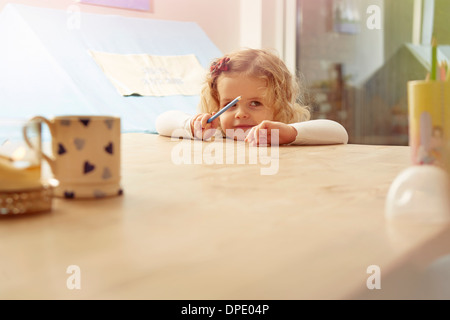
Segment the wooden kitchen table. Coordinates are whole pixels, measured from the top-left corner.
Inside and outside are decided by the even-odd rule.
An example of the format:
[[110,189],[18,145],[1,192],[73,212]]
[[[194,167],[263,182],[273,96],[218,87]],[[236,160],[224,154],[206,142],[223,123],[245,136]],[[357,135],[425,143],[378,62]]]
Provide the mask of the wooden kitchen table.
[[[177,140],[152,134],[126,133],[122,135],[122,196],[93,200],[54,199],[52,212],[0,218],[0,299],[252,299],[313,299],[410,298],[413,292],[404,285],[414,283],[415,271],[447,249],[439,239],[446,234],[448,226],[386,221],[384,208],[387,192],[395,177],[410,164],[408,147],[371,145],[287,146],[276,148],[250,148],[242,142]],[[381,271],[381,289],[369,289],[367,281],[372,274],[373,265]]]

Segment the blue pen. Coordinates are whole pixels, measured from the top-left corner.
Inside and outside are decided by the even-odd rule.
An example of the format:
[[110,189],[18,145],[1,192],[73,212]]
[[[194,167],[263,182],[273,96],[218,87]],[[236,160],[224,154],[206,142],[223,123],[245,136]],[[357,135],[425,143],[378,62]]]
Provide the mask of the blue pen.
[[211,119],[208,119],[207,123],[210,123],[231,107],[235,105],[240,99],[241,101],[241,96],[239,96],[236,98],[228,104],[217,113],[210,118]]

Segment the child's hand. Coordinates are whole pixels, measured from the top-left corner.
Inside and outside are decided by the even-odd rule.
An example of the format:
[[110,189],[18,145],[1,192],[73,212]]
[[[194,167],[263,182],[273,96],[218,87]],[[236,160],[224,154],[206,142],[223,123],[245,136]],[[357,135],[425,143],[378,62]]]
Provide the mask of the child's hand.
[[[278,134],[278,145],[287,144],[293,142],[296,138],[297,134],[297,130],[293,127],[284,123],[272,121],[264,120],[258,125],[252,128],[248,134],[245,140],[248,143],[253,146],[266,146],[271,145],[273,136]],[[276,140],[272,141],[276,143]],[[276,135],[274,138],[276,139]]]
[[210,123],[207,123],[208,119],[210,119],[215,113],[211,114],[207,113],[202,113],[196,115],[191,121],[191,130],[194,137],[199,139],[206,140],[212,137],[215,133],[216,129],[219,125],[219,118],[217,118]]

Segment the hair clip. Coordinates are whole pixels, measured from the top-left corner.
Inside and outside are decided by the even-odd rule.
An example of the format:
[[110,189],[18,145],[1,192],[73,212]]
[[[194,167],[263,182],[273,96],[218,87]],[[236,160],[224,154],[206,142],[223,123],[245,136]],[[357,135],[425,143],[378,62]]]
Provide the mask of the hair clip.
[[229,57],[225,57],[219,60],[220,61],[213,62],[210,68],[211,75],[214,77],[214,76],[218,76],[222,71],[226,71],[230,68],[228,68],[228,63],[230,60],[230,58]]

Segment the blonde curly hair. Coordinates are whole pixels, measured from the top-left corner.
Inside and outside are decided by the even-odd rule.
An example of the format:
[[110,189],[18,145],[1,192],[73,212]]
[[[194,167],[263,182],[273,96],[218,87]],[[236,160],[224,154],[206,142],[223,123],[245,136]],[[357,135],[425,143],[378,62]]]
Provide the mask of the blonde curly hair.
[[274,112],[274,121],[286,123],[292,123],[305,121],[310,119],[310,108],[304,105],[304,96],[299,79],[291,74],[282,60],[274,53],[266,49],[241,49],[213,61],[211,65],[211,71],[207,73],[206,80],[202,88],[199,109],[201,113],[210,113],[219,111],[220,107],[219,100],[220,99],[217,84],[221,77],[238,75],[242,76],[255,77],[266,81],[267,85],[271,90],[266,90],[265,98]]

